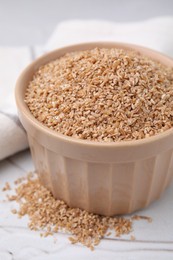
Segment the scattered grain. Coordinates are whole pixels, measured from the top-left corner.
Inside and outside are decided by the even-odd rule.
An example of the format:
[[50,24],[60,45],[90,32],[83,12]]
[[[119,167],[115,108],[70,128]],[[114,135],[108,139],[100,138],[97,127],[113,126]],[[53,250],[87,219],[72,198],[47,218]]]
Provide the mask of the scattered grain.
[[143,220],[141,219],[146,220],[150,223],[152,222],[152,218],[147,216],[134,215],[132,218],[132,220]]
[[11,187],[9,183],[7,182],[6,181],[4,188],[3,186],[2,191],[7,191],[11,190]]
[[131,235],[130,239],[133,241],[136,239],[134,235]]
[[11,211],[13,214],[17,214],[17,210],[16,209],[12,209]]
[[19,210],[13,209],[11,213],[18,214],[19,219],[25,215],[29,215],[29,220],[28,227],[32,230],[40,230],[40,237],[46,237],[60,231],[66,231],[72,235],[68,238],[72,244],[81,243],[86,246],[92,250],[94,250],[94,246],[98,245],[103,237],[111,235],[111,232],[108,230],[115,231],[115,236],[119,237],[124,234],[129,234],[132,230],[132,220],[141,219],[147,219],[147,217],[141,216],[135,216],[131,218],[119,217],[107,217],[94,214],[78,208],[71,208],[64,202],[60,200],[56,200],[53,196],[50,191],[45,188],[40,182],[36,174],[30,174],[26,178],[22,178],[15,188],[15,194],[10,196],[7,195],[9,200],[16,200],[19,204]]
[[6,196],[9,201],[17,201],[18,197],[15,195],[9,195],[7,194]]

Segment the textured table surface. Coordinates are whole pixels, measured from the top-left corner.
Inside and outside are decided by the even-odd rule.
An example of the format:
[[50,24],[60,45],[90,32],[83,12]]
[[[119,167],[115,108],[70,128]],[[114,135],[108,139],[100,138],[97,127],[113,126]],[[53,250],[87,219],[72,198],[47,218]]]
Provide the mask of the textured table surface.
[[[6,197],[5,192],[1,192],[5,182],[9,182],[12,186],[15,179],[22,176],[25,176],[27,172],[33,170],[34,168],[29,151],[27,150],[0,162],[0,259],[3,260],[27,260],[70,259],[93,259],[173,259],[173,205],[172,201],[173,195],[173,183],[166,191],[161,198],[146,209],[142,210],[138,214],[152,217],[153,219],[152,224],[144,220],[136,221],[134,224],[134,230],[132,233],[136,238],[135,242],[130,240],[130,235],[125,235],[120,238],[110,237],[105,237],[100,244],[93,252],[86,248],[80,245],[71,245],[68,239],[68,234],[59,233],[53,237],[41,238],[39,232],[31,231],[27,228],[27,217],[19,218],[11,213],[11,210],[16,207],[15,202],[2,202]],[[57,239],[55,244],[55,238]]]

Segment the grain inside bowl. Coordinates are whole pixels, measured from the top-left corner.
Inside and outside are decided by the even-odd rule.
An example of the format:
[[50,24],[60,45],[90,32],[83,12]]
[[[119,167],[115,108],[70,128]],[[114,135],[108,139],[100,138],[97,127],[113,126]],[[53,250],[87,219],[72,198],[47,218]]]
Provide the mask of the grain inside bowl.
[[40,67],[31,80],[26,91],[25,101],[34,117],[45,125],[54,130],[65,135],[82,139],[108,142],[126,140],[136,140],[155,135],[173,127],[173,69],[165,66],[153,60],[134,51],[113,48],[109,49],[103,48],[95,48],[91,50],[68,53],[62,57],[52,61]]

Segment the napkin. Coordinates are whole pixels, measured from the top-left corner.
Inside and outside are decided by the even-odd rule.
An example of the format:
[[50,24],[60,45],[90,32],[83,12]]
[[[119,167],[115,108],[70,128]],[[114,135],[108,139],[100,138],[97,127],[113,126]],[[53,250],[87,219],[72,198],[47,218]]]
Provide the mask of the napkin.
[[22,70],[27,64],[31,62],[31,58],[30,51],[29,47],[0,47],[0,160],[10,155],[27,148],[28,147],[28,143],[25,131],[21,124],[17,115],[17,110],[15,102],[14,93],[14,88],[16,80],[18,76]]
[[72,20],[63,22],[58,24],[54,32],[48,41],[45,50],[48,51],[71,44],[79,43],[83,42],[100,41],[111,41],[126,42],[134,44],[138,44],[147,47],[151,48],[164,53],[170,56],[173,56],[173,17],[161,17],[150,19],[144,21],[125,23],[118,23],[105,21],[89,20]]
[[[117,23],[105,21],[89,20],[70,20],[59,23],[45,46],[39,50],[39,54],[45,52],[68,45],[82,42],[99,41],[110,41],[127,42],[142,45],[164,53],[170,56],[173,56],[173,17],[159,17],[144,21],[125,23]],[[33,51],[28,47],[21,48],[0,48],[0,160],[17,152],[27,148],[28,144],[25,131],[20,123],[18,118],[15,104],[13,91],[16,79],[20,72],[32,59]]]

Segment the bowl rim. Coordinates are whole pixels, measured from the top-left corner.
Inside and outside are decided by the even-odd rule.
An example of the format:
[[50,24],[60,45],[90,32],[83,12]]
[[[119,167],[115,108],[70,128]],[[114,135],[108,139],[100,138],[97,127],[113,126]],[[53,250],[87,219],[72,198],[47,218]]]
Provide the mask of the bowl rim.
[[[100,41],[98,42],[88,42],[70,45],[64,47],[58,48],[43,55],[36,59],[27,66],[22,72],[17,80],[15,88],[15,96],[16,102],[18,109],[33,126],[37,129],[43,131],[47,135],[54,138],[58,138],[59,140],[64,141],[78,145],[84,145],[98,147],[116,147],[116,148],[120,147],[139,146],[145,144],[153,143],[166,138],[173,134],[173,127],[163,132],[150,137],[145,138],[136,140],[126,140],[111,142],[89,141],[91,140],[80,139],[73,137],[67,136],[56,131],[51,129],[40,122],[33,116],[25,102],[22,96],[22,88],[26,87],[23,83],[24,79],[31,70],[35,71],[41,66],[49,62],[54,59],[48,59],[51,56],[55,55],[60,52],[66,53],[72,51],[77,51],[77,49],[88,46],[88,48],[101,47],[99,46],[110,48],[119,48],[131,50],[134,50],[140,53],[143,51],[150,53],[158,57],[158,61],[162,63],[160,60],[162,58],[173,66],[173,59],[164,54],[146,47],[138,45],[128,43],[109,41]],[[47,59],[50,61],[45,62]]]

